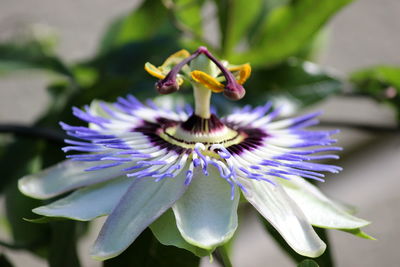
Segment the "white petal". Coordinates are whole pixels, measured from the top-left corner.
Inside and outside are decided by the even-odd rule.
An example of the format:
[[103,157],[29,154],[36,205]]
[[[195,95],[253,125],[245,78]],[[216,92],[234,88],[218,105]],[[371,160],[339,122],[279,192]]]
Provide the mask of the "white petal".
[[53,217],[64,217],[77,220],[86,221],[91,220],[97,217],[110,214],[134,180],[126,177],[122,177],[117,179],[88,187],[83,189],[78,190],[64,198],[56,201],[48,205],[39,207],[34,209],[33,212],[41,215]]
[[318,257],[323,253],[326,247],[325,243],[320,239],[300,209],[286,193],[283,189],[280,184],[273,185],[267,182],[247,179],[240,179],[240,182],[245,186],[249,193],[244,193],[244,195],[249,202],[262,214],[281,235],[292,248],[299,254],[310,257]]
[[50,198],[55,196],[80,187],[102,182],[121,175],[121,168],[115,167],[105,169],[98,171],[83,171],[86,169],[99,164],[99,162],[85,162],[67,160],[44,170],[38,173],[26,176],[19,180],[18,183],[19,190],[23,193],[34,198],[43,199]]
[[185,176],[185,172],[183,171],[177,177],[156,182],[151,178],[143,178],[135,181],[129,188],[116,207],[109,216],[104,225],[92,249],[91,253],[94,259],[103,260],[117,256],[125,250],[137,237],[140,233],[156,219],[164,213],[167,209],[171,207],[176,200],[180,198],[187,188],[184,184]]
[[183,238],[189,243],[205,249],[211,249],[228,241],[234,233],[237,227],[237,208],[240,196],[239,190],[235,189],[235,197],[231,201],[231,186],[227,181],[221,178],[219,173],[215,167],[209,165],[209,176],[205,176],[202,171],[198,168],[192,181],[188,189],[181,199],[176,202],[173,208],[178,228]]
[[304,213],[312,225],[328,228],[351,229],[363,227],[369,224],[369,222],[351,215],[320,192],[318,188],[301,178],[296,176],[291,176],[291,180],[281,182],[289,196],[296,202]]

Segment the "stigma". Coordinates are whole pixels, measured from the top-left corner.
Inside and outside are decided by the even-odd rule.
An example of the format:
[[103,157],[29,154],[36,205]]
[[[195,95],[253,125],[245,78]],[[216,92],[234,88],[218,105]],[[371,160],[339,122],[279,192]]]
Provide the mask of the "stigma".
[[243,85],[250,76],[251,72],[251,68],[248,63],[240,65],[232,65],[225,61],[220,61],[205,47],[200,47],[192,54],[185,50],[181,50],[169,56],[161,66],[157,67],[148,62],[145,65],[145,70],[153,76],[160,80],[156,83],[156,90],[161,94],[168,94],[173,93],[179,90],[182,84],[186,81],[192,85],[194,93],[195,105],[195,114],[204,119],[209,119],[211,115],[210,110],[210,98],[212,93],[221,93],[230,100],[238,100],[244,97],[245,91]]

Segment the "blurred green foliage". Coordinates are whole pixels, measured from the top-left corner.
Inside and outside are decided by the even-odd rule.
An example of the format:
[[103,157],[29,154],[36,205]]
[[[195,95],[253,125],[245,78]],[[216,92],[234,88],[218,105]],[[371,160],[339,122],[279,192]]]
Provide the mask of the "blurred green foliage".
[[350,75],[350,81],[352,81],[354,85],[354,92],[366,95],[371,97],[380,102],[386,103],[392,106],[397,112],[397,117],[400,122],[400,66],[378,65],[380,66],[375,66],[366,68],[355,72]]
[[[213,53],[236,64],[249,62],[253,65],[252,77],[246,85],[248,96],[237,103],[228,103],[221,97],[216,95],[214,103],[222,113],[227,110],[228,105],[260,104],[269,99],[283,99],[301,108],[314,104],[342,91],[343,81],[317,65],[308,61],[315,54],[326,23],[351,0],[211,0],[146,0],[136,9],[116,18],[105,31],[94,56],[80,62],[68,63],[55,53],[52,35],[0,43],[0,74],[4,75],[23,69],[41,70],[55,74],[47,89],[52,101],[46,111],[33,125],[48,128],[59,134],[61,140],[63,135],[58,126],[58,121],[65,121],[71,124],[80,124],[72,115],[70,107],[87,105],[94,99],[113,101],[119,96],[131,93],[141,99],[155,96],[154,80],[144,72],[143,67],[146,60],[159,65],[166,56],[182,48],[192,51],[200,45],[208,46]],[[15,247],[22,248],[48,260],[50,266],[80,266],[76,248],[77,242],[84,232],[85,226],[76,222],[54,221],[43,224],[34,224],[21,219],[32,218],[31,208],[39,205],[40,201],[31,199],[21,195],[16,188],[16,179],[62,160],[64,156],[60,149],[63,144],[44,139],[15,136],[12,142],[2,142],[0,168],[3,174],[0,183],[1,193],[5,195],[7,215]],[[127,251],[117,258],[104,262],[104,266],[198,266],[199,260],[193,253],[171,246],[163,246],[147,229]],[[355,91],[389,103],[400,110],[400,67],[379,66],[353,73],[350,79],[355,85]],[[0,255],[1,266],[12,266],[5,256]],[[300,262],[299,266],[319,266],[314,262],[308,260]],[[210,23],[219,27],[208,33]],[[190,91],[184,96],[190,99]],[[330,262],[325,254],[324,262]],[[299,262],[304,258],[294,257]]]

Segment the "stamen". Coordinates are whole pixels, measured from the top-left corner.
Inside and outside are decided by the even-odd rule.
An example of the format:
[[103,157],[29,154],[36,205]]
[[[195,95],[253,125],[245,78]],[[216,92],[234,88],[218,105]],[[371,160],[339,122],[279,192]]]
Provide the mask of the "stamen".
[[244,84],[249,77],[250,77],[251,73],[251,68],[250,64],[247,63],[242,65],[229,68],[227,69],[231,72],[234,72],[239,71],[239,79],[236,81],[240,84]]
[[152,64],[148,62],[146,62],[144,67],[147,72],[154,77],[158,78],[159,79],[164,79],[165,77],[165,76],[161,69],[158,68]]
[[191,76],[195,81],[200,83],[202,84],[213,92],[215,93],[219,93],[224,91],[224,85],[218,81],[218,80],[204,72],[198,70],[194,70],[196,71],[191,72]]
[[[199,47],[193,54],[189,56],[186,50],[179,51],[168,58],[160,68],[157,68],[149,63],[146,63],[145,68],[150,74],[158,78],[163,79],[156,83],[156,87],[159,93],[164,94],[172,93],[178,90],[181,83],[180,77],[177,78],[179,71],[187,64],[199,55],[203,54],[209,58],[220,70],[226,79],[226,86],[224,86],[214,78],[210,78],[208,74],[198,71],[192,72],[192,78],[197,81],[203,84],[214,92],[220,92],[223,90],[225,96],[233,100],[239,100],[245,95],[245,91],[241,84],[242,84],[247,80],[251,72],[250,64],[246,64],[236,67],[231,68],[232,71],[239,71],[239,78],[237,81],[233,74],[204,47]],[[162,68],[175,63],[179,60],[182,60],[176,64],[165,77]]]
[[190,56],[190,54],[187,50],[183,49],[169,56],[164,62],[161,66],[160,68],[163,70],[163,69],[172,65],[176,65],[177,64],[186,58]]
[[[148,62],[145,63],[145,65],[144,69],[151,75],[159,79],[163,79],[166,77],[165,73],[166,73],[163,69],[165,64],[171,64],[173,63],[168,61],[173,61],[173,62],[177,61],[177,58],[173,58],[173,59],[168,58],[163,64],[161,67],[157,67],[152,64]],[[183,84],[183,80],[181,77],[177,77],[177,81],[179,86]],[[172,54],[171,58],[173,56]],[[182,60],[181,58],[180,60]]]

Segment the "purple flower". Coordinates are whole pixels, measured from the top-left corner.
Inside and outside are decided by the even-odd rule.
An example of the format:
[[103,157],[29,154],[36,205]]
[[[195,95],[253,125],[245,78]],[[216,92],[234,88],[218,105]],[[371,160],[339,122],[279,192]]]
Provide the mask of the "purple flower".
[[[163,243],[173,244],[193,251],[197,247],[210,251],[230,240],[237,227],[237,209],[241,193],[275,228],[295,251],[305,256],[316,257],[323,253],[325,245],[317,235],[312,226],[341,229],[357,229],[369,223],[351,215],[346,210],[323,195],[309,180],[323,181],[323,172],[338,173],[341,167],[310,161],[339,158],[333,153],[342,149],[331,145],[336,142],[330,136],[338,131],[311,131],[304,128],[317,124],[318,113],[282,120],[275,120],[280,110],[272,110],[271,103],[253,109],[249,106],[237,110],[225,117],[219,118],[210,112],[210,97],[212,92],[223,92],[225,96],[234,100],[239,99],[246,94],[242,85],[250,74],[250,65],[232,66],[215,59],[203,46],[191,55],[184,50],[172,55],[160,68],[146,63],[146,71],[161,79],[156,85],[161,94],[175,93],[184,80],[192,82],[195,99],[195,109],[178,107],[169,110],[150,101],[145,105],[130,95],[112,104],[96,101],[83,109],[73,108],[74,115],[86,122],[88,126],[72,126],[61,122],[62,128],[71,136],[63,150],[83,153],[67,155],[67,160],[40,173],[24,177],[19,182],[20,191],[33,198],[46,199],[68,192],[75,191],[69,195],[48,205],[39,207],[33,210],[37,214],[87,221],[104,215],[108,217],[93,247],[92,256],[101,260],[116,256],[126,249],[146,227],[150,226],[156,236]],[[174,229],[178,236],[173,240],[167,240],[159,223],[154,223],[158,219]]]

